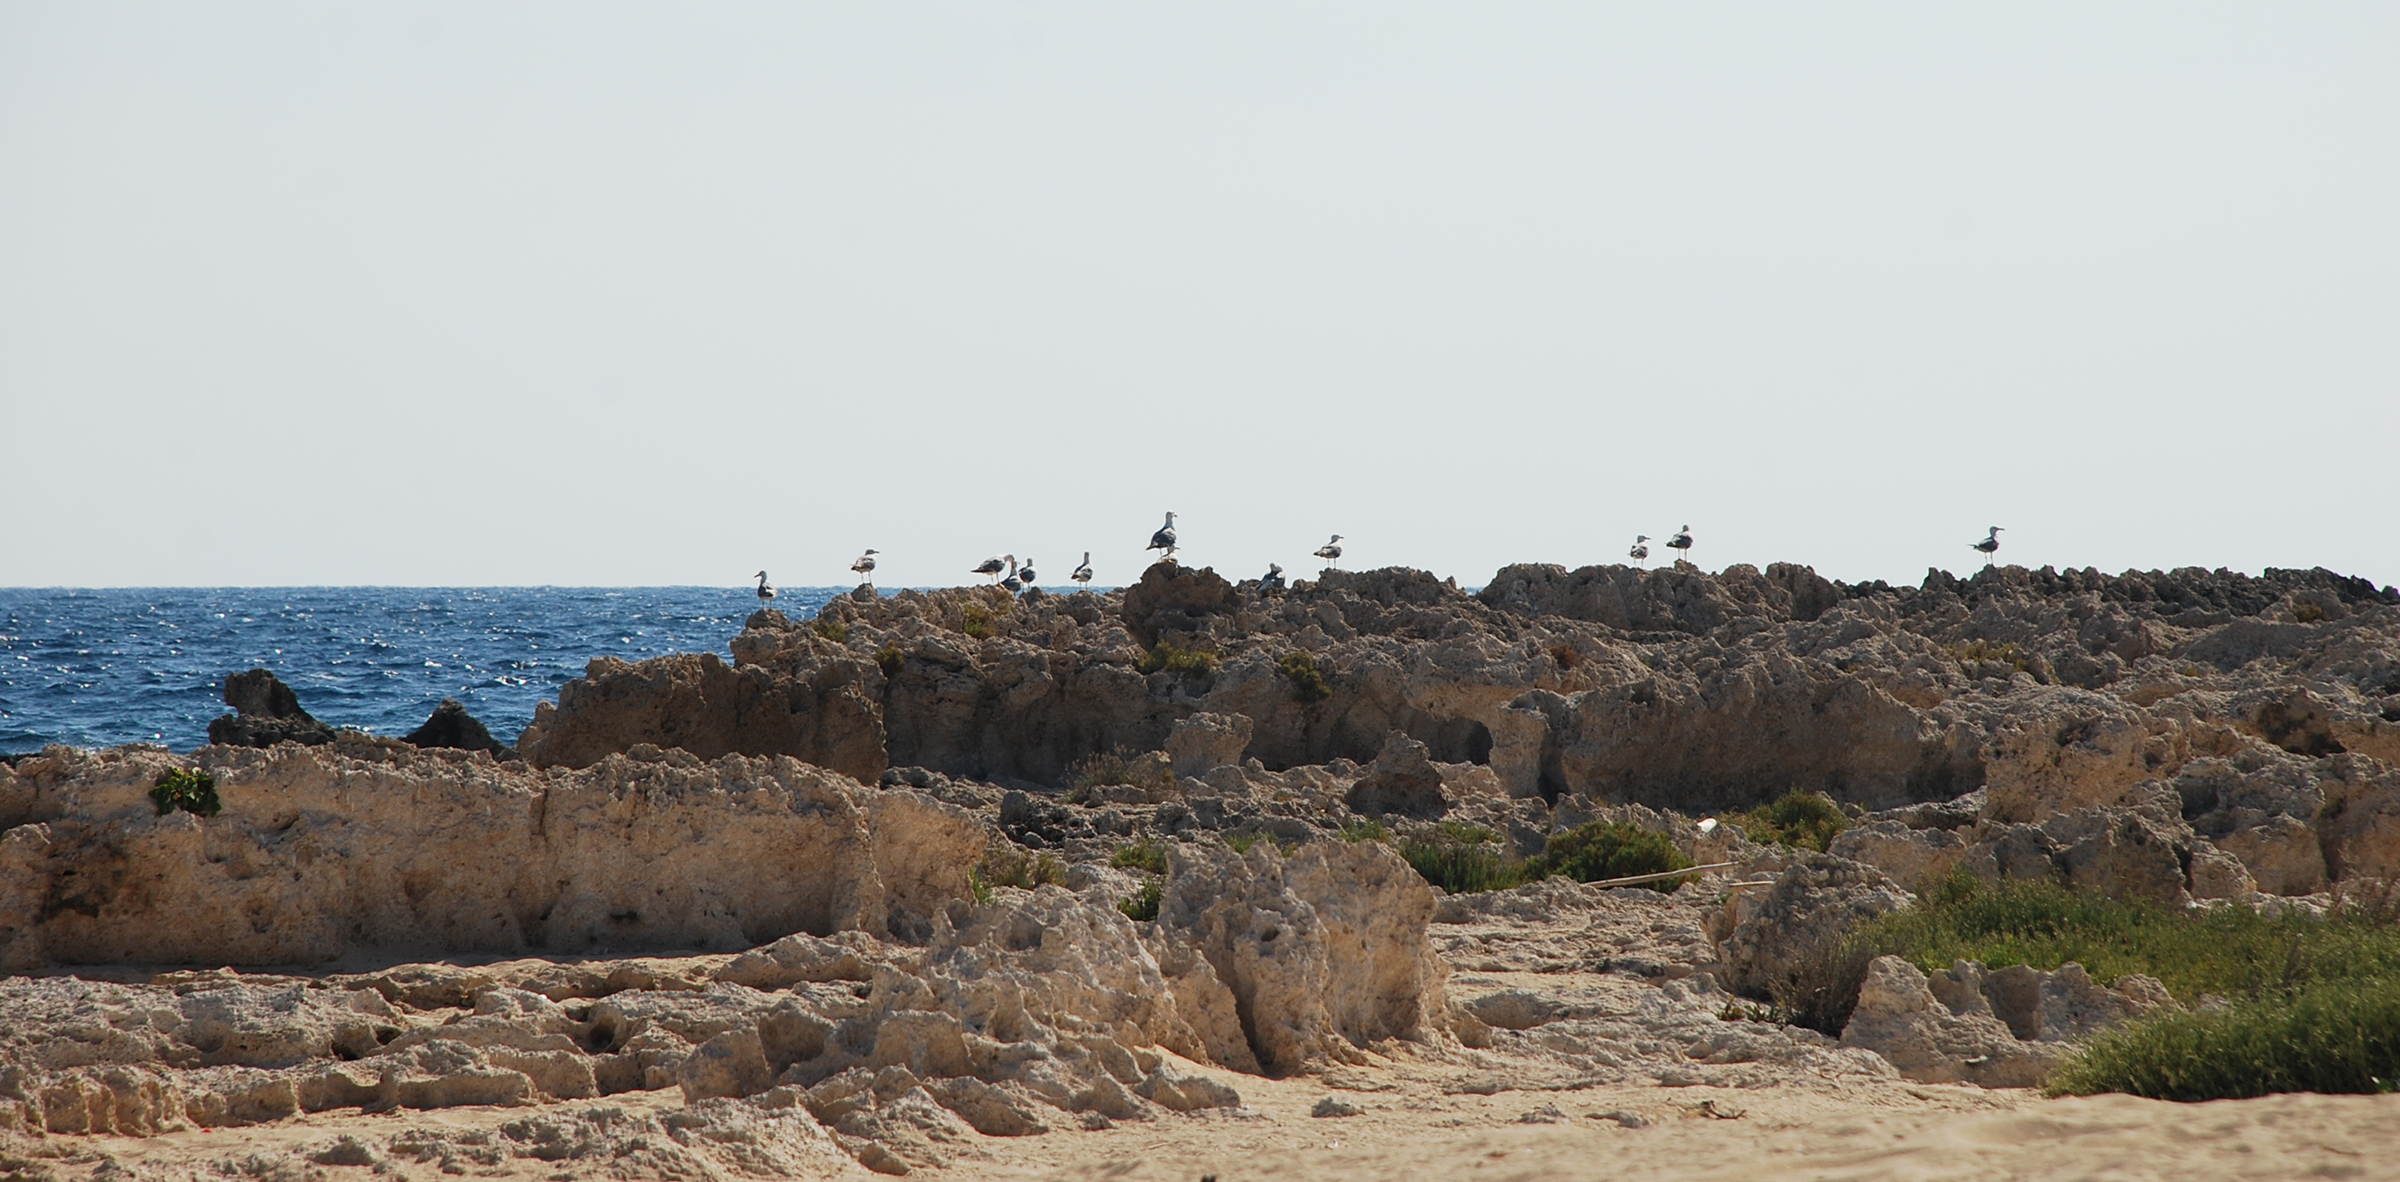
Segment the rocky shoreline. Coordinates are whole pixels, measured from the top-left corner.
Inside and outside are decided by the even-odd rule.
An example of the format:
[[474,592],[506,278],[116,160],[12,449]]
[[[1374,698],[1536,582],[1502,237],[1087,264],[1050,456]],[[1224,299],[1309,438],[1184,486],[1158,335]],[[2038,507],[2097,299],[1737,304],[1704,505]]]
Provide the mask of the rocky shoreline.
[[[1395,1087],[1434,1112],[1509,1092],[1542,1092],[1562,1122],[1648,1123],[1635,1100],[1620,1119],[1566,1112],[1564,1096],[1762,1089],[1877,1104],[1926,1086],[2008,1089],[2037,1083],[2078,1041],[2175,1000],[2146,978],[1877,961],[1837,1034],[1764,1020],[1755,1004],[1811,943],[1953,871],[2178,906],[2323,907],[2330,889],[2400,877],[2400,592],[2322,571],[2097,573],[1997,568],[1908,588],[1833,583],[1797,565],[1720,572],[1510,566],[1474,595],[1418,571],[1333,572],[1279,591],[1162,563],[1121,593],[1011,596],[991,588],[839,598],[808,622],[761,610],[719,656],[596,661],[507,748],[459,710],[404,742],[333,731],[252,683],[201,751],[50,749],[0,769],[0,999],[1,1168],[82,1177],[108,1167],[222,1174],[214,1149],[145,1158],[91,1148],[111,1137],[185,1138],[381,1112],[517,1110],[513,1133],[410,1118],[287,1148],[292,1177],[354,1167],[404,1175],[602,1170],[619,1177],[819,1176],[988,1169],[1040,1134],[1270,1118],[1244,1097],[1307,1079],[1351,1095]],[[1444,896],[1393,845],[1472,828],[1519,857],[1595,819],[1657,833],[1710,872],[1667,892],[1544,880],[1507,890]],[[1837,802],[1850,821],[1824,854],[1765,844],[1717,817],[1798,790]],[[154,791],[172,774],[207,778],[217,809],[168,808]]]

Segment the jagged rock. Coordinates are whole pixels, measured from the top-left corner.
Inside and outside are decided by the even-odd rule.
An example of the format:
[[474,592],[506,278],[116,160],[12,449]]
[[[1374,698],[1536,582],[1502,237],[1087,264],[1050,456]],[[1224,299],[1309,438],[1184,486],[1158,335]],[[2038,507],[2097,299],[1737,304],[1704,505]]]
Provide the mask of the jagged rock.
[[1346,804],[1354,811],[1371,817],[1392,814],[1419,819],[1437,819],[1449,810],[1443,791],[1444,781],[1441,771],[1430,762],[1428,745],[1396,732],[1389,736],[1381,753],[1346,795]]
[[209,723],[210,743],[228,746],[271,747],[282,741],[314,746],[332,742],[338,733],[300,708],[295,692],[268,669],[257,668],[227,677],[223,692],[224,701],[235,708],[237,714],[221,716]]
[[2067,1054],[2056,1044],[2020,1041],[1985,1005],[1956,1011],[1944,1004],[1929,986],[1927,975],[1897,957],[1882,956],[1871,961],[1857,1004],[1842,1035],[1842,1046],[1872,1050],[1886,1058],[1907,1078],[1930,1083],[1970,1082],[1987,1087],[2035,1087]]
[[1174,776],[1200,776],[1217,767],[1240,764],[1255,727],[1246,715],[1224,715],[1201,712],[1174,722],[1167,738],[1165,750],[1172,762]]
[[1384,1038],[1428,1039],[1450,1022],[1443,983],[1446,973],[1423,935],[1434,906],[1433,892],[1406,862],[1381,842],[1312,842],[1287,858],[1262,841],[1245,856],[1229,850],[1176,846],[1158,923],[1195,947],[1229,989],[1258,1063],[1270,1073],[1288,1073],[1319,1060],[1357,1061],[1359,1048]]
[[1950,830],[1938,828],[1912,828],[1899,819],[1882,819],[1848,829],[1835,836],[1827,849],[1830,854],[1875,867],[1896,882],[1915,885],[1939,879],[1949,873],[1967,852],[1969,843]]
[[[877,781],[886,764],[884,723],[874,695],[882,677],[870,660],[827,663],[805,678],[778,678],[764,668],[726,666],[713,652],[651,659],[636,665],[606,656],[591,661],[583,678],[562,685],[557,707],[544,703],[519,739],[518,750],[536,766],[590,767],[612,753],[627,752],[642,744],[684,749],[707,759],[733,753],[791,756],[869,783]],[[833,644],[805,628],[789,632],[827,646]]]
[[1735,892],[1715,921],[1711,936],[1716,940],[1725,969],[1724,982],[1736,992],[1759,997],[1776,996],[1818,969],[1822,954],[1833,949],[1851,928],[1907,905],[1914,898],[1874,867],[1830,855],[1806,854],[1794,860],[1765,892]]
[[513,755],[513,751],[497,741],[483,724],[455,699],[444,698],[423,726],[404,737],[404,741],[419,748],[446,748],[485,751],[499,757]]

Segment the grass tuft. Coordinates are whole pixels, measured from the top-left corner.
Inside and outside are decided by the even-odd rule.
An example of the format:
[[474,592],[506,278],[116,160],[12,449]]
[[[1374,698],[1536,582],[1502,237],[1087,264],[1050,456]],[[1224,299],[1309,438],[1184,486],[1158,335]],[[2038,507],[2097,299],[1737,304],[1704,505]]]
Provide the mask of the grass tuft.
[[888,643],[875,652],[874,659],[887,679],[898,675],[904,664],[904,653],[895,645]]
[[2400,1091],[2400,979],[2324,979],[2292,991],[2231,1003],[2215,1010],[2166,1012],[2097,1038],[2055,1076],[2047,1088],[2054,1095],[2122,1092],[2149,1098],[2187,1102],[2254,1097],[2283,1092],[2374,1093]]
[[1353,843],[1364,841],[1386,841],[1392,836],[1391,831],[1381,820],[1369,819],[1355,825],[1349,826],[1342,831],[1342,836],[1345,841]]
[[1071,786],[1067,798],[1069,803],[1081,804],[1091,799],[1095,788],[1114,786],[1138,787],[1153,795],[1172,790],[1175,780],[1171,764],[1151,753],[1131,755],[1120,749],[1091,755],[1070,767]]
[[842,621],[820,617],[812,621],[811,627],[815,634],[838,644],[847,641],[849,630],[847,624]]
[[1168,858],[1164,843],[1154,837],[1120,846],[1111,857],[1110,865],[1117,868],[1143,871],[1152,874],[1165,874],[1168,869]]
[[1571,643],[1561,641],[1549,646],[1547,651],[1557,665],[1563,670],[1571,670],[1581,663],[1583,657],[1579,649]]
[[1952,647],[1953,658],[1963,667],[1991,663],[2009,666],[2020,672],[2031,672],[2030,660],[2022,647],[2013,642],[1993,642],[1985,640],[1977,640]]
[[1834,837],[1851,826],[1851,821],[1829,797],[1818,793],[1807,793],[1793,789],[1774,802],[1724,819],[1738,825],[1755,841],[1825,852]]
[[1472,893],[1515,887],[1544,876],[1534,864],[1513,858],[1492,830],[1458,822],[1445,822],[1401,842],[1399,852],[1425,880],[1451,894]]
[[980,604],[969,604],[964,609],[964,619],[960,630],[967,636],[979,639],[988,638],[992,633],[993,614]]
[[1145,882],[1139,891],[1118,901],[1117,908],[1130,919],[1139,922],[1155,921],[1160,913],[1163,896],[1163,888],[1161,880],[1153,878]]
[[1161,672],[1167,672],[1187,675],[1208,673],[1214,670],[1220,659],[1215,653],[1202,649],[1185,649],[1162,639],[1145,653],[1138,665],[1139,671],[1146,675]]
[[[1533,878],[1556,873],[1585,883],[1676,870],[1694,865],[1664,834],[1620,822],[1593,821],[1549,838],[1543,854],[1532,862]],[[1691,877],[1680,877],[1643,885],[1669,894]]]
[[1294,699],[1304,704],[1326,700],[1332,696],[1332,690],[1311,654],[1304,652],[1293,652],[1280,659],[1277,667],[1279,672],[1291,682]]
[[162,773],[150,793],[158,814],[162,816],[179,809],[204,817],[216,815],[223,810],[213,775],[174,767]]
[[1065,867],[1055,856],[1047,852],[1035,853],[1009,842],[995,841],[987,848],[983,857],[970,872],[970,879],[978,903],[991,903],[993,888],[1005,886],[1031,890],[1042,885],[1066,885]]

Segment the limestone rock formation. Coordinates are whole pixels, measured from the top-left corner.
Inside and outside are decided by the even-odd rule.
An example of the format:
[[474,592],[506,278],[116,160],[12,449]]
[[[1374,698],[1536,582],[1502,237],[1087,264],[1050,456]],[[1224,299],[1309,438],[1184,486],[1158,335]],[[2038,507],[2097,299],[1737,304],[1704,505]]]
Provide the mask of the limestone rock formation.
[[1977,962],[1961,961],[1930,976],[1895,956],[1872,960],[1856,1006],[1842,1035],[1842,1045],[1877,1051],[1910,1079],[1934,1083],[1971,1082],[1987,1087],[2035,1087],[2068,1056],[2070,1046],[2173,1002],[2160,982],[2131,974],[2111,989],[2097,985],[2079,963],[2069,962],[2049,973],[2020,965],[1992,972]]
[[258,668],[226,677],[223,700],[237,712],[219,717],[209,724],[210,743],[227,746],[270,747],[282,741],[316,746],[333,741],[337,732],[302,709],[293,690],[268,669]]

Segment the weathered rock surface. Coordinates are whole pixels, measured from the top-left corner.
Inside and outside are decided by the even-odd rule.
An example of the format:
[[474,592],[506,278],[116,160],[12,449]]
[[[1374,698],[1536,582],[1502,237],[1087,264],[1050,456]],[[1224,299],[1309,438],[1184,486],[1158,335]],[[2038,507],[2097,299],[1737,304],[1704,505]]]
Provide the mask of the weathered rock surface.
[[501,758],[511,758],[515,753],[492,736],[487,727],[455,699],[444,698],[422,726],[404,737],[403,741],[420,748],[441,748],[484,751]]
[[1856,1008],[1842,1034],[1842,1045],[1876,1051],[1910,1079],[1934,1083],[1970,1082],[1987,1087],[2035,1087],[2069,1055],[2069,1042],[2084,1040],[2173,1002],[2164,987],[2151,978],[2133,974],[2109,990],[2093,982],[2081,965],[2070,962],[2049,973],[2020,965],[1994,972],[1967,960],[1930,976],[1899,958],[1886,956],[1871,961]]

